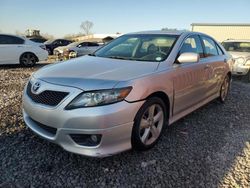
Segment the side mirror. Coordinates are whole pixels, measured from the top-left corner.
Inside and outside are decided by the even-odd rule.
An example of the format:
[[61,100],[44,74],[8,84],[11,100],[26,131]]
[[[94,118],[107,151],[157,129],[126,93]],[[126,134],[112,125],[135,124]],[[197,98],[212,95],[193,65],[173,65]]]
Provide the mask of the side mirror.
[[178,57],[177,61],[180,63],[194,63],[198,62],[200,58],[199,55],[200,54],[194,53],[183,53]]

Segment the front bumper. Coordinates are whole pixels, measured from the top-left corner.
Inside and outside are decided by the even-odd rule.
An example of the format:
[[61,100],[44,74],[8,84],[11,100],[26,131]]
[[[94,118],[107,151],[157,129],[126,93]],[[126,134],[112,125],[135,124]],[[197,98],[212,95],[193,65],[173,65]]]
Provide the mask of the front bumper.
[[241,65],[237,64],[234,64],[232,72],[233,75],[245,75],[249,72],[250,68],[250,66]]
[[[26,87],[23,96],[23,115],[25,123],[30,129],[43,138],[59,145],[66,150],[74,153],[94,157],[104,157],[127,150],[131,148],[131,136],[134,117],[141,106],[144,102],[142,101],[134,103],[129,103],[125,101],[109,105],[89,108],[82,108],[71,110],[64,110],[65,106],[77,95],[83,91],[79,89],[62,86],[53,85],[48,83],[42,83],[46,89],[51,87],[55,90],[61,90],[63,89],[70,92],[69,96],[55,107],[50,107],[35,103],[30,99],[26,92]],[[77,144],[71,137],[70,134],[88,134],[101,135],[101,140],[99,144],[95,146],[85,146]],[[55,135],[40,126],[39,124],[45,125],[55,130]]]

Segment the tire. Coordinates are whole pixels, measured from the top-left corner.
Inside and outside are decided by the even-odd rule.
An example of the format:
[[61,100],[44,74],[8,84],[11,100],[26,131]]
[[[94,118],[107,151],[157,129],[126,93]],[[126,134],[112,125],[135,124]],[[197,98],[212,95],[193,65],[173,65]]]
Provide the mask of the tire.
[[35,55],[35,54],[28,52],[23,54],[22,54],[20,58],[20,64],[25,67],[31,67],[35,65],[38,60],[38,59]]
[[224,79],[220,89],[220,93],[219,100],[221,103],[225,103],[226,99],[227,99],[230,88],[230,79],[229,75],[226,75],[226,77]]
[[166,119],[167,115],[166,107],[164,103],[160,98],[156,97],[151,97],[153,98],[150,98],[145,102],[137,113],[134,122],[131,141],[133,149],[138,150],[146,150],[152,148],[158,141],[166,125]]

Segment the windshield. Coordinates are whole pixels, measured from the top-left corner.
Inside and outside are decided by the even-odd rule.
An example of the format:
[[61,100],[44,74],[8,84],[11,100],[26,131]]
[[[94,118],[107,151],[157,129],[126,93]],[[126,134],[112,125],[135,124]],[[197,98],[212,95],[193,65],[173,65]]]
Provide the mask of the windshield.
[[178,37],[177,35],[169,35],[147,34],[136,34],[134,35],[125,35],[118,38],[112,41],[102,48],[95,52],[94,56],[109,58],[129,60],[146,61],[152,61],[157,62],[165,60],[168,56],[175,42]]
[[250,52],[250,42],[223,42],[222,44],[227,51],[231,51],[244,52]]

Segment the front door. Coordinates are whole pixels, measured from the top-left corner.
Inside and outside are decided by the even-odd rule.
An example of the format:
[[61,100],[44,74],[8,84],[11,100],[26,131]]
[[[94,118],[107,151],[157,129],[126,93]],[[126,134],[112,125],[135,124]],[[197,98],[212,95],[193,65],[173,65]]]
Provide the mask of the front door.
[[192,53],[196,53],[200,55],[200,61],[195,63],[175,64],[175,70],[176,74],[173,80],[174,88],[174,102],[173,115],[177,115],[183,112],[189,108],[197,104],[203,100],[206,90],[204,86],[204,82],[206,82],[206,77],[205,73],[206,69],[205,65],[203,61],[204,54],[201,42],[199,36],[193,35],[185,39],[181,48],[179,54],[191,52]]

